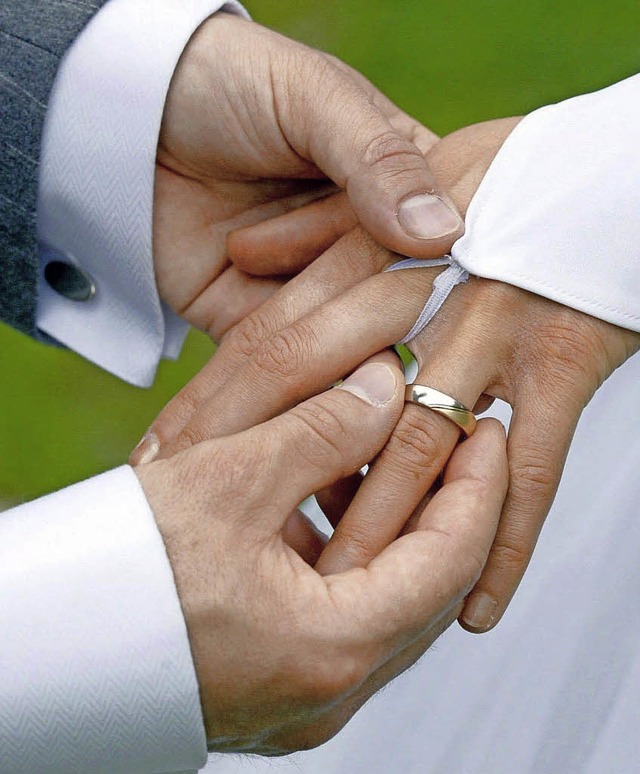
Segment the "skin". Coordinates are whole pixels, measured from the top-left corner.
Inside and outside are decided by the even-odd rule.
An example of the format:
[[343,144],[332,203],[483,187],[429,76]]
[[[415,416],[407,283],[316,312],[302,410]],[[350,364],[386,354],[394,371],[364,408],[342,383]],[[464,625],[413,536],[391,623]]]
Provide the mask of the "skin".
[[[490,422],[452,458],[444,484],[417,522],[415,534],[396,541],[365,567],[326,576],[312,569],[327,543],[295,508],[306,495],[353,474],[382,449],[402,411],[401,380],[396,358],[381,358],[393,388],[383,401],[366,396],[361,378],[272,420],[279,410],[263,415],[263,424],[246,432],[225,434],[167,459],[139,466],[136,470],[166,544],[188,628],[211,749],[276,755],[317,745],[332,736],[374,692],[413,663],[456,616],[486,557],[507,485],[502,429]],[[438,138],[394,106],[366,80],[339,61],[236,17],[219,14],[204,23],[188,44],[176,70],[166,102],[157,155],[153,228],[155,276],[161,299],[188,322],[219,338],[281,287],[283,279],[260,276],[260,251],[241,268],[230,262],[227,235],[243,227],[274,221],[297,207],[331,225],[294,260],[312,261],[360,219],[381,243],[421,259],[446,251],[462,232],[464,224],[449,199],[438,188],[424,155]],[[138,463],[154,456],[144,445],[136,453]],[[429,201],[426,214],[407,203]],[[295,271],[296,265],[279,267],[278,275]]]
[[484,420],[475,436],[457,449],[448,464],[442,484],[417,519],[413,533],[394,541],[363,567],[324,576],[313,567],[325,542],[309,530],[303,540],[292,541],[286,527],[299,502],[311,493],[355,472],[381,450],[402,412],[403,376],[389,353],[365,365],[345,383],[247,431],[204,442],[167,459],[139,466],[136,471],[155,516],[172,566],[188,630],[198,681],[210,750],[278,755],[316,746],[333,736],[377,690],[414,663],[459,613],[463,599],[478,578],[490,548],[506,490],[508,477],[504,432],[499,422]]
[[[558,486],[565,459],[580,413],[601,383],[640,347],[639,335],[500,282],[475,278],[454,290],[441,312],[410,346],[419,364],[418,382],[428,384],[472,406],[485,406],[494,396],[509,402],[513,409],[508,446],[511,483],[489,559],[459,619],[470,631],[487,631],[500,620],[525,571]],[[207,438],[238,431],[260,421],[270,412],[282,411],[349,372],[365,358],[401,339],[415,321],[439,268],[379,274],[398,258],[358,227],[349,232],[262,307],[228,333],[212,362],[168,405],[151,428],[164,457]],[[437,478],[459,439],[456,427],[438,414],[407,404],[394,433],[363,482],[354,476],[321,497],[337,530],[315,566],[323,574],[365,566],[403,530]],[[428,162],[463,213],[499,148],[520,119],[514,118],[478,124],[450,135],[429,151]],[[297,228],[296,217],[305,224],[304,235],[291,243],[303,266],[314,239],[322,240],[324,227],[304,210],[280,218],[268,228],[279,233],[280,244]],[[263,272],[273,271],[278,249],[269,250],[262,225],[234,234],[234,256],[241,265],[260,240],[263,247]]]
[[[384,245],[418,257],[431,257],[448,248],[464,229],[460,216],[439,197],[441,211],[454,222],[446,235],[438,224],[425,222],[422,238],[409,235],[402,225],[402,204],[416,195],[439,192],[423,154],[438,138],[397,108],[366,80],[340,61],[236,16],[217,14],[203,24],[189,42],[176,69],[167,98],[157,154],[153,227],[155,275],[161,299],[181,316],[216,339],[265,300],[282,284],[282,278],[258,277],[249,255],[242,268],[231,264],[227,251],[227,235],[235,229],[268,220],[313,201],[313,210],[333,226],[307,251],[307,260],[317,256],[360,218]],[[345,191],[337,201],[327,195],[339,187]],[[279,273],[289,274],[289,267],[281,266]]]

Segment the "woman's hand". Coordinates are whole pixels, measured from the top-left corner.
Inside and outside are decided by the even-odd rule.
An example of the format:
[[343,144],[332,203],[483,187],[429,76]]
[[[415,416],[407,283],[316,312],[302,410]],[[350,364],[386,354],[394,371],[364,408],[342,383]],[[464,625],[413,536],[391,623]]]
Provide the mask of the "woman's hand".
[[[505,399],[514,409],[509,436],[510,489],[488,563],[465,607],[461,622],[473,631],[486,631],[500,619],[521,579],[558,485],[568,447],[582,410],[602,381],[640,346],[640,336],[522,290],[497,282],[474,278],[456,288],[436,318],[411,345],[419,365],[418,382],[428,384],[472,406],[490,396]],[[381,247],[360,228],[350,232],[257,311],[228,334],[213,361],[170,403],[153,425],[151,443],[164,456],[204,439],[233,432],[263,421],[272,411],[282,411],[344,375],[369,356],[403,337],[416,320],[438,271],[429,268],[379,274],[398,257]],[[399,534],[436,480],[458,439],[458,429],[439,415],[409,403],[389,442],[358,489],[352,478],[342,489],[354,498],[344,512],[343,498],[332,497],[329,509],[337,529],[316,566],[324,573],[365,565]],[[461,210],[465,211],[481,179],[517,119],[508,119],[467,128],[447,137],[429,153],[429,161]],[[251,234],[240,235],[236,248],[251,242]]]

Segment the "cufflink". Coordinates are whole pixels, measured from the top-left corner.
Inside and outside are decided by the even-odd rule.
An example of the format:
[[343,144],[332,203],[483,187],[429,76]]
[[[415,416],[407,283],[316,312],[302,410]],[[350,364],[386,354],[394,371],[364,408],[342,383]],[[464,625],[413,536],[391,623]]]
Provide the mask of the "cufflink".
[[48,285],[58,294],[70,300],[81,302],[85,302],[91,299],[96,293],[96,286],[90,275],[74,265],[63,261],[55,260],[48,262],[44,269],[44,278]]

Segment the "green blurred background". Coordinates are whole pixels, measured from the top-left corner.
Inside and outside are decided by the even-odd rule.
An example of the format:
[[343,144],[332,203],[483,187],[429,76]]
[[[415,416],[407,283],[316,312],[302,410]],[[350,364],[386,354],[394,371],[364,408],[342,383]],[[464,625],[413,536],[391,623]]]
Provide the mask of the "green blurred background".
[[[493,117],[522,113],[567,96],[601,87],[640,70],[640,3],[636,0],[570,0],[487,0],[463,3],[447,0],[323,0],[304,2],[290,0],[249,0],[248,6],[255,19],[286,34],[333,53],[362,71],[394,100],[441,135],[466,124]],[[213,353],[213,345],[200,334],[191,334],[179,363],[163,363],[155,387],[147,391],[131,388],[71,353],[42,346],[0,325],[0,504],[21,502],[121,463],[158,411]]]

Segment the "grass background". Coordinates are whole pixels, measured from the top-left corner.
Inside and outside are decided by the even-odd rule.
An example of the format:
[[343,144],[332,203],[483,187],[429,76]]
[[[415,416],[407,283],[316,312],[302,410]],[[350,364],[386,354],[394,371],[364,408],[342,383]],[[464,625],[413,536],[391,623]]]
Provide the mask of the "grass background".
[[[337,55],[362,71],[400,105],[442,135],[460,126],[485,119],[527,112],[540,105],[603,86],[640,70],[640,4],[635,0],[480,0],[454,3],[449,0],[320,0],[314,2],[287,0],[247,0],[253,18],[284,33]],[[154,388],[145,392],[126,385],[69,352],[43,347],[0,324],[0,502],[21,502],[121,463],[151,420],[165,403],[213,353],[212,343],[193,332],[178,363],[164,363]]]

